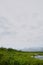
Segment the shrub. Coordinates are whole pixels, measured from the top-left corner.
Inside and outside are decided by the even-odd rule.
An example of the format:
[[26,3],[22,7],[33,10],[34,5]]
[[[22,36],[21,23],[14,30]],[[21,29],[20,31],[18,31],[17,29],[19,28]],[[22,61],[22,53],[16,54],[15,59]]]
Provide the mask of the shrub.
[[20,62],[18,61],[14,61],[14,65],[20,65]]

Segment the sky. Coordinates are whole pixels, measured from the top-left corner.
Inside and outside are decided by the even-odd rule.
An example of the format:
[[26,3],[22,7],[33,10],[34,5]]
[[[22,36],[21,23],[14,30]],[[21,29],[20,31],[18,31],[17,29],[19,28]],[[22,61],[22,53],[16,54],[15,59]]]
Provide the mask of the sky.
[[43,47],[43,0],[0,0],[0,47],[7,47],[8,48],[9,47],[17,49],[20,49],[32,47]]

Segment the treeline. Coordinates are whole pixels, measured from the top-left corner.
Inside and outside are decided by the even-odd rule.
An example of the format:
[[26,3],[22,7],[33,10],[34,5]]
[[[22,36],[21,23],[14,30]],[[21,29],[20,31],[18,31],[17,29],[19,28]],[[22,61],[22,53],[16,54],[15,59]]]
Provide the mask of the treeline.
[[10,48],[6,48],[0,47],[0,50],[11,51],[18,51],[18,50]]

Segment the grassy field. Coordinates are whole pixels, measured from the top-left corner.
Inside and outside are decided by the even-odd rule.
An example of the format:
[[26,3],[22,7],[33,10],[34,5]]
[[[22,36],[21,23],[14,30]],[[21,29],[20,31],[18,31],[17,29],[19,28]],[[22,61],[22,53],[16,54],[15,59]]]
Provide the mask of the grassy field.
[[0,65],[43,65],[43,60],[35,59],[34,57],[30,57],[36,55],[38,54],[43,55],[43,52],[24,52],[16,50],[10,48],[8,49],[4,48],[0,48]]

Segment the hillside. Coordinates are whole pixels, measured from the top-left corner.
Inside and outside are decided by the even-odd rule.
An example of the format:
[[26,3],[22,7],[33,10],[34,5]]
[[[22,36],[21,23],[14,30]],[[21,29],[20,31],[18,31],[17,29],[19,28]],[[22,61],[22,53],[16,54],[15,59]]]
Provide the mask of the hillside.
[[34,52],[41,51],[39,52],[43,52],[43,47],[33,47],[31,48],[25,48],[21,50],[23,51]]

